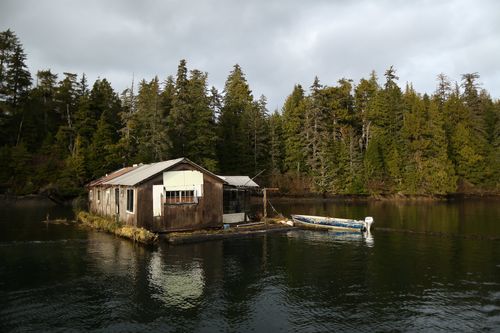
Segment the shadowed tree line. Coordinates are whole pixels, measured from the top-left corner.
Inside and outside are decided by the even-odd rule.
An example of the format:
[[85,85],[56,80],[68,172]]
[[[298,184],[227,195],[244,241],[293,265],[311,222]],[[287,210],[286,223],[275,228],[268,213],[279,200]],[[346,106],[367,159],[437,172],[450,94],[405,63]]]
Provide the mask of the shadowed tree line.
[[347,79],[342,79],[332,86],[322,85],[317,77],[307,91],[297,84],[285,101],[282,110],[271,113],[267,110],[265,97],[255,98],[240,66],[235,65],[229,74],[222,92],[207,85],[208,74],[197,69],[189,70],[185,61],[181,60],[175,75],[162,80],[158,76],[149,81],[143,80],[118,94],[106,79],[97,79],[90,87],[85,76],[72,73],[55,74],[48,70],[39,70],[33,79],[25,64],[26,55],[18,38],[11,30],[0,32],[0,192],[16,194],[38,193],[70,197],[82,193],[84,184],[118,168],[136,163],[146,163],[184,156],[212,171],[223,174],[243,174],[252,176],[264,170],[259,179],[262,184],[281,187],[281,192],[295,194],[312,192],[334,194],[396,194],[425,195],[454,193],[497,192],[500,188],[500,103],[479,87],[478,73],[463,74],[461,82],[450,82],[444,74],[438,75],[436,91],[431,95],[417,93],[409,83],[401,90],[394,67],[387,70],[381,84],[374,72],[356,84]]

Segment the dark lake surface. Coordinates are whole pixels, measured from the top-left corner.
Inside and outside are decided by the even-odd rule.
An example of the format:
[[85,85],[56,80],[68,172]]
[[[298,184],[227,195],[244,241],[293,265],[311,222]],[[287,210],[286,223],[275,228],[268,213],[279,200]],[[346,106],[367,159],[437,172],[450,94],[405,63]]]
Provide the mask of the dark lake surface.
[[71,208],[51,207],[36,204],[0,205],[0,332],[82,331],[125,332],[153,331],[168,332],[472,332],[484,331],[500,332],[500,202],[493,200],[473,200],[447,203],[341,203],[318,201],[273,203],[276,209],[286,214],[297,213],[358,218],[373,215],[375,222],[371,237],[330,232],[294,231],[238,239],[172,246],[164,244],[156,248],[141,247],[125,240],[72,225],[41,223],[48,212],[51,218],[72,216]]

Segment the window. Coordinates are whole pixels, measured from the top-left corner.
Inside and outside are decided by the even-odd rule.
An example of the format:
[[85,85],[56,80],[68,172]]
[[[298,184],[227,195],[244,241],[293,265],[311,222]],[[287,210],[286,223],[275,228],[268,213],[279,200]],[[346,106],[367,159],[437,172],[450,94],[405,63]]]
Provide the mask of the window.
[[134,211],[134,189],[127,189],[127,206],[126,210],[131,213],[135,212]]
[[119,188],[115,188],[115,212],[118,213],[119,213],[119,200],[120,202],[119,196],[119,192],[120,192]]
[[184,190],[182,191],[166,191],[165,194],[165,203],[168,204],[180,204],[197,203],[197,198],[195,195],[195,191],[193,190]]
[[100,199],[100,195],[101,193],[100,192],[102,191],[98,190],[97,193],[97,200],[99,203]]
[[91,189],[89,192],[89,201],[92,201],[93,199],[93,192]]

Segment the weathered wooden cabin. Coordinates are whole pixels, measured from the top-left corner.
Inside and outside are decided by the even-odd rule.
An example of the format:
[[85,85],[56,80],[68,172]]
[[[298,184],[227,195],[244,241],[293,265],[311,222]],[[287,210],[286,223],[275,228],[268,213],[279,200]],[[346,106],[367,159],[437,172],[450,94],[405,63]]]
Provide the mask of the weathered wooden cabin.
[[[155,232],[165,232],[222,227],[224,219],[224,193],[235,190],[241,191],[231,177],[218,176],[198,165],[186,158],[179,158],[173,160],[141,165],[120,169],[87,185],[89,192],[89,208],[92,213],[114,218],[127,225],[142,227]],[[230,220],[234,221],[243,217],[242,222],[247,218],[239,212],[239,216],[231,215]],[[259,187],[252,181],[251,187]],[[228,214],[236,214],[232,209]]]

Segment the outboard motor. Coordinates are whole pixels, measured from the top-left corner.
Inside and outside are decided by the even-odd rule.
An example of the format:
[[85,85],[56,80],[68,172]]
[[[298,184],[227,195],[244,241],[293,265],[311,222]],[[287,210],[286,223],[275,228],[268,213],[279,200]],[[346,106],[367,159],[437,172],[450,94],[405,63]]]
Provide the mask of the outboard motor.
[[370,232],[371,225],[374,221],[373,217],[367,216],[369,217],[365,217],[364,223],[365,221],[365,227],[367,232]]

